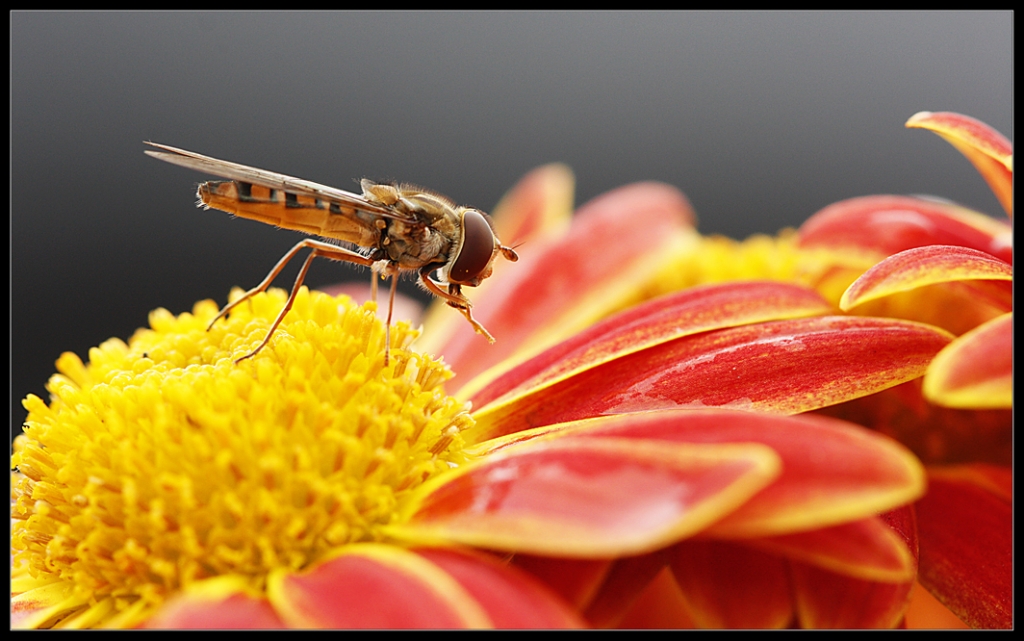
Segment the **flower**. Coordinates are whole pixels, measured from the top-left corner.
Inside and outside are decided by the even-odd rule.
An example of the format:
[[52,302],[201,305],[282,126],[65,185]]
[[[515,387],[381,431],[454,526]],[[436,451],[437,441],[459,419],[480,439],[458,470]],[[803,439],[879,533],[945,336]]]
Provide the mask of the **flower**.
[[[66,354],[50,382],[51,404],[29,396],[27,430],[16,444],[12,614],[23,626],[202,626],[551,627],[582,624],[613,625],[665,566],[671,568],[703,625],[893,625],[899,623],[916,571],[912,502],[924,493],[924,471],[910,451],[889,438],[833,418],[798,414],[872,395],[919,378],[954,335],[931,324],[897,318],[839,315],[820,293],[794,279],[746,281],[691,288],[632,306],[656,292],[668,258],[706,256],[728,244],[696,235],[688,205],[675,190],[655,183],[626,187],[586,205],[568,225],[567,171],[555,165],[529,175],[498,211],[499,236],[524,244],[520,263],[488,281],[475,298],[477,318],[500,339],[494,350],[481,349],[464,328],[435,313],[413,351],[413,331],[401,324],[392,331],[392,364],[383,368],[383,328],[368,308],[304,290],[269,347],[241,366],[231,360],[261,340],[284,295],[260,295],[204,333],[216,310],[209,300],[177,318],[159,310],[128,345],[112,341],[91,352],[88,366]],[[709,558],[736,572],[747,566],[768,568],[756,590],[736,593],[731,577],[698,563]],[[792,595],[755,611],[735,606],[763,592]],[[447,368],[422,352],[442,353],[459,375],[442,390]],[[800,257],[790,237],[762,245]],[[857,594],[861,608],[851,613],[837,594]]]
[[[653,277],[639,277],[650,264],[635,269],[628,263],[608,288],[605,312],[647,298],[700,285],[760,277],[808,286],[849,314],[917,320],[943,327],[959,336],[930,363],[926,377],[919,379],[827,408],[826,412],[889,434],[909,446],[931,466],[932,482],[936,487],[952,474],[968,497],[985,491],[992,501],[932,504],[942,495],[936,491],[916,506],[919,520],[923,514],[943,515],[934,525],[922,521],[922,581],[964,620],[983,627],[1009,626],[1009,572],[1012,556],[1008,485],[1010,444],[1012,284],[1012,231],[1008,223],[941,200],[892,196],[871,196],[837,203],[816,214],[796,233],[784,232],[775,238],[757,236],[743,242],[684,234],[674,237],[662,231],[635,238],[629,231],[654,225],[632,208],[631,224],[614,227],[614,220],[604,219],[594,225],[615,236],[618,247],[635,241],[637,254],[658,255]],[[593,358],[601,363],[589,378],[577,377],[574,388],[544,379],[573,377],[559,361],[572,349],[585,353],[585,338],[575,337],[540,358],[536,353],[576,330],[577,317],[589,324],[598,313],[585,285],[575,291],[563,287],[549,293],[533,285],[548,278],[544,266],[557,273],[567,249],[598,244],[581,235],[558,244],[536,260],[537,270],[508,278],[498,296],[481,295],[479,305],[489,324],[512,318],[501,331],[519,332],[519,352],[482,363],[491,354],[467,348],[472,339],[464,329],[452,328],[457,337],[437,344],[460,372],[467,361],[475,372],[492,368],[467,383],[458,394],[475,402],[477,421],[527,405],[524,400],[503,399],[501,408],[478,405],[494,398],[478,389],[496,378],[491,391],[509,387],[509,369],[534,377],[534,383],[566,390],[547,406],[568,413],[581,409],[580,393],[618,368],[611,361],[620,356],[631,366],[642,358],[623,352]],[[924,112],[910,119],[907,126],[933,128],[954,141],[977,165],[998,194],[1009,194],[1013,152],[1007,140],[980,122],[957,114]],[[734,392],[706,368],[680,388],[695,392],[690,399],[674,398],[671,402],[716,404],[709,397],[719,390],[726,399]],[[585,207],[581,217],[614,200],[644,188],[635,185]],[[524,322],[518,310],[536,308],[560,322]],[[954,522],[962,527],[955,537],[938,538],[931,533]],[[976,570],[978,558],[1004,574],[997,579]],[[1000,507],[981,519],[969,510],[992,504]],[[636,376],[634,390],[655,380]],[[975,555],[957,554],[966,545],[978,548]],[[978,524],[991,525],[995,514],[999,528],[980,530]],[[724,619],[711,617],[704,622],[719,625]],[[756,386],[752,381],[741,381],[737,388]],[[555,415],[530,421],[559,420]],[[585,411],[606,411],[589,404]],[[648,213],[660,209],[648,203]]]

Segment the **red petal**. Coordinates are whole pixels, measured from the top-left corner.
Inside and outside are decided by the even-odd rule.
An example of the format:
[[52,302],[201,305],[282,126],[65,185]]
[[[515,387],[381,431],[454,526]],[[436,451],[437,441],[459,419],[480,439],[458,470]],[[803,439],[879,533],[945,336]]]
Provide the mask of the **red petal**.
[[479,463],[461,468],[422,487],[406,526],[389,528],[391,535],[427,540],[452,541],[488,548],[564,557],[595,558],[639,554],[657,549],[699,531],[745,502],[778,475],[778,459],[769,448],[758,444],[690,445],[617,438],[559,439],[537,441],[489,455]]
[[490,627],[490,621],[480,606],[460,584],[436,565],[413,553],[397,547],[373,544],[347,546],[341,554],[303,573],[281,573],[270,576],[268,592],[278,612],[292,627],[309,628],[439,628]]
[[204,590],[184,594],[166,604],[154,617],[147,621],[144,627],[150,629],[279,629],[286,627],[267,600],[248,596],[240,592],[221,595],[208,594]]
[[492,212],[496,233],[504,245],[516,247],[522,244],[536,241],[550,234],[561,234],[567,229],[572,216],[574,188],[574,177],[570,168],[560,163],[553,163],[536,168],[527,174],[505,195]]
[[1006,288],[1004,303],[1008,312],[1012,307],[1012,288],[1013,270],[1011,265],[986,253],[964,247],[943,245],[929,245],[900,252],[885,259],[870,269],[851,285],[844,294],[840,303],[841,309],[848,310],[857,305],[898,292],[906,291],[937,283],[976,280],[1005,281]]
[[1012,228],[1006,223],[951,203],[900,196],[876,195],[845,200],[828,206],[816,213],[801,226],[798,233],[800,246],[850,248],[874,252],[885,257],[915,247],[930,245],[955,245],[969,247],[992,255],[1008,263],[1012,263]]
[[1012,144],[1000,133],[979,120],[953,112],[918,112],[906,122],[906,127],[928,129],[938,134],[964,154],[975,166],[988,183],[1008,214],[1012,215]]
[[584,609],[592,600],[613,565],[613,561],[609,559],[575,559],[517,554],[513,557],[512,562],[540,580],[578,610]]
[[928,401],[949,407],[970,408],[1012,408],[1013,356],[1012,348],[1013,316],[1011,312],[990,321],[961,336],[941,351],[931,363],[924,379],[923,391]]
[[606,628],[617,626],[644,590],[666,566],[670,558],[667,548],[648,554],[616,560],[612,565],[601,588],[586,609],[585,616],[593,627]]
[[894,628],[900,623],[908,603],[913,581],[902,583],[875,582],[832,573],[814,566],[793,563],[791,569],[796,597],[800,627],[837,629],[848,628]]
[[909,586],[916,578],[917,560],[902,538],[876,516],[861,520],[821,529],[787,535],[754,539],[750,545],[836,573],[866,580],[893,583],[905,583]]
[[479,377],[461,392],[470,398],[478,410],[495,399],[511,392],[533,392],[609,361],[678,338],[711,330],[773,320],[827,314],[833,308],[813,290],[790,284],[766,281],[730,283],[691,288],[652,300],[606,319],[501,375],[479,392],[473,393],[484,377]]
[[672,572],[683,593],[688,613],[702,628],[784,628],[792,621],[794,608],[787,565],[781,558],[732,542],[704,540],[690,540],[677,545],[673,551]]
[[509,396],[474,413],[477,424],[471,437],[479,441],[529,428],[595,416],[673,408],[725,407],[779,413],[799,413],[864,396],[923,375],[932,357],[952,339],[949,334],[930,326],[898,320],[860,317],[826,317],[764,323],[704,333],[672,341],[607,363],[532,394]]
[[[525,243],[527,253],[532,248],[543,246],[566,233],[572,220],[574,177],[567,166],[555,163],[537,168],[526,175],[505,195],[492,212],[492,218],[496,234],[504,245],[518,248]],[[419,350],[438,354],[466,321],[439,300],[428,309],[424,324],[424,333],[416,344]],[[519,267],[504,264],[504,259],[498,259],[493,276],[485,281],[473,293],[474,300],[479,300],[490,287],[500,287],[504,276]]]
[[917,379],[870,396],[820,410],[824,414],[865,426],[891,437],[908,447],[925,463],[944,463],[978,461],[1008,464],[1012,453],[1011,410],[965,410],[942,407],[927,402],[922,393],[922,379]]
[[[1013,624],[1013,522],[1012,505],[1003,496],[989,492],[989,475],[982,474],[980,483],[964,472],[964,468],[940,469],[930,470],[928,494],[917,503],[920,538],[920,582],[943,603],[973,628],[1011,628]],[[1008,467],[1002,476],[1007,480],[1011,474]]]
[[669,569],[665,567],[644,590],[617,626],[622,629],[692,629],[697,626],[686,611],[686,605],[681,592]]
[[692,234],[692,209],[682,194],[669,186],[653,183],[642,183],[620,188],[583,206],[574,218],[569,233],[557,241],[521,247],[521,260],[501,273],[500,286],[489,287],[478,296],[468,292],[474,303],[474,315],[498,340],[492,347],[466,323],[459,324],[448,343],[437,350],[460,376],[453,383],[458,386],[492,365],[524,349],[536,351],[586,326],[620,306],[632,294],[636,281],[686,234]]
[[441,568],[462,585],[484,609],[496,628],[575,628],[584,627],[584,622],[557,596],[549,589],[523,571],[482,554],[453,549],[431,548],[416,548],[415,552]]
[[902,447],[891,440],[845,422],[816,416],[787,417],[774,415],[722,410],[686,410],[653,412],[587,420],[517,434],[492,443],[491,455],[506,446],[534,438],[560,436],[573,441],[592,437],[637,439],[647,441],[703,444],[730,443],[759,443],[769,446],[782,460],[782,474],[752,499],[705,531],[723,537],[744,537],[767,536],[814,529],[866,518],[913,500],[924,492],[924,472],[917,460]]

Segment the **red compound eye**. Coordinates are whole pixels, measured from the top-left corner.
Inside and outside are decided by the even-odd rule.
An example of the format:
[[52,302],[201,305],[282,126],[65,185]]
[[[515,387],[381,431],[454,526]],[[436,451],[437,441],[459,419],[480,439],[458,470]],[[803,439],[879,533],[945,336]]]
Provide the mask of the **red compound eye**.
[[495,243],[494,236],[490,226],[484,216],[476,210],[467,210],[464,215],[462,221],[463,241],[458,255],[453,262],[448,274],[449,283],[466,284],[476,280],[489,264],[493,255]]

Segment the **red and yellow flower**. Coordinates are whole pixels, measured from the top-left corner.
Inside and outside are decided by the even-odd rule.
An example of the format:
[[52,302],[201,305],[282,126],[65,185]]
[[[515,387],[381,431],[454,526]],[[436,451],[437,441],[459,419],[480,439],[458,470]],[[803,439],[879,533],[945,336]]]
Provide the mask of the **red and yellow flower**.
[[[915,578],[926,571],[927,509],[925,470],[907,447],[874,430],[810,412],[833,406],[852,416],[858,406],[908,390],[927,372],[940,396],[999,398],[998,377],[972,365],[994,330],[937,314],[908,317],[891,307],[860,313],[900,281],[903,291],[950,285],[969,287],[971,306],[956,316],[982,317],[1007,304],[998,256],[943,252],[924,277],[882,265],[841,296],[842,289],[893,251],[829,246],[827,230],[738,243],[696,235],[689,205],[677,191],[659,184],[638,184],[609,193],[570,216],[571,176],[558,165],[529,174],[496,211],[501,237],[521,245],[521,260],[480,287],[474,313],[500,340],[491,350],[450,315],[432,315],[420,340],[405,323],[392,330],[392,363],[383,367],[383,328],[370,308],[304,290],[270,346],[239,367],[231,360],[261,341],[284,297],[278,292],[258,296],[205,333],[217,307],[208,300],[177,318],[159,309],[128,344],[112,340],[91,351],[89,365],[65,354],[49,384],[51,403],[29,396],[27,426],[15,449],[12,617],[22,626],[280,627],[546,627],[690,622],[705,626],[892,626],[901,622]],[[985,490],[974,475],[949,473],[944,505],[965,503],[962,478]],[[446,365],[424,353],[442,354],[458,376],[451,380]]]

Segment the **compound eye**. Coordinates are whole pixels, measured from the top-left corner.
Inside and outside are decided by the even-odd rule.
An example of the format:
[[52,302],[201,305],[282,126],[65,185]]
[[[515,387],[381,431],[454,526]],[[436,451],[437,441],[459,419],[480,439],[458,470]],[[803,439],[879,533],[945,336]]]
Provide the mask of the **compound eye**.
[[477,279],[490,263],[494,250],[495,242],[493,233],[490,226],[484,216],[476,210],[467,210],[464,214],[462,221],[463,241],[459,252],[452,264],[448,274],[449,282],[460,284],[468,284]]

